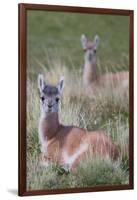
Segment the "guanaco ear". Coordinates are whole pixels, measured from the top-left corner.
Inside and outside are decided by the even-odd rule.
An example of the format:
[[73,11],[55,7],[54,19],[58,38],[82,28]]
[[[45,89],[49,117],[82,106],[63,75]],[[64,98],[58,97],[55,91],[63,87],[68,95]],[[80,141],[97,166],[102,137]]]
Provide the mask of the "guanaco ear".
[[81,42],[83,50],[85,50],[87,46],[87,39],[85,35],[83,33],[81,36]]
[[60,80],[57,86],[59,93],[61,94],[64,87],[64,76],[61,76]]
[[40,94],[43,90],[45,86],[44,76],[41,74],[39,74],[38,77],[38,88],[40,92]]
[[99,44],[99,36],[97,34],[94,38],[95,49],[97,49]]

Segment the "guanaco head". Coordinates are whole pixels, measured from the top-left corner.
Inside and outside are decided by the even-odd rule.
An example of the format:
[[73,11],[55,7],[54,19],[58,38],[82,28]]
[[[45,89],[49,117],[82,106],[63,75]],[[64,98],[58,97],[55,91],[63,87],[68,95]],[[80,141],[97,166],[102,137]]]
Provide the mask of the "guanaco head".
[[41,114],[47,115],[54,112],[58,112],[59,104],[60,97],[64,86],[64,77],[61,77],[59,83],[55,86],[50,85],[46,84],[46,83],[42,74],[39,74],[38,77],[38,87],[40,95],[40,104]]
[[85,53],[85,62],[92,62],[92,61],[94,62],[96,58],[96,53],[99,43],[99,37],[96,35],[92,41],[88,40],[86,36],[84,34],[82,35],[81,36],[81,41],[82,47]]

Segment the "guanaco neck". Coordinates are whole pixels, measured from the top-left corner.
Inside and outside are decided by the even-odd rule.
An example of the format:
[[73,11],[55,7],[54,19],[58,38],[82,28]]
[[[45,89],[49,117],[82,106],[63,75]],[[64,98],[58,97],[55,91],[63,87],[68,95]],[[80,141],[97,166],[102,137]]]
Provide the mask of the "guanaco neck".
[[56,136],[56,135],[58,131],[60,126],[61,126],[59,122],[59,120],[58,113],[51,113],[47,115],[41,115],[39,126],[40,137],[42,141],[45,140],[49,140]]
[[84,69],[83,78],[84,84],[85,86],[89,86],[93,81],[97,81],[98,76],[96,66],[96,58],[93,58],[92,61],[89,61],[85,59],[84,65]]

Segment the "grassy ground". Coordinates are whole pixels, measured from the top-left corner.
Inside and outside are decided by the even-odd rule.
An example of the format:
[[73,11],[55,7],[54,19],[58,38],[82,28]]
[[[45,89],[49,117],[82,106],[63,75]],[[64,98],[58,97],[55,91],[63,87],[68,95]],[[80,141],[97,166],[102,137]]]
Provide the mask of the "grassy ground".
[[[28,11],[28,30],[27,28],[28,36],[27,59],[28,63],[27,68],[27,190],[38,189],[69,188],[72,187],[83,187],[99,185],[128,184],[128,98],[114,94],[110,91],[102,90],[100,94],[93,99],[84,95],[84,90],[82,82],[82,76],[83,54],[80,42],[80,37],[83,32],[91,39],[97,33],[100,37],[100,43],[98,55],[98,68],[101,72],[110,71],[119,71],[128,68],[128,18],[120,16],[92,15],[44,12],[42,11]],[[104,129],[107,133],[119,147],[121,152],[120,160],[114,163],[109,160],[104,160],[100,158],[91,158],[87,157],[85,162],[80,164],[76,174],[68,173],[70,174],[63,173],[61,169],[57,166],[53,166],[46,169],[39,165],[38,158],[40,151],[40,146],[38,138],[39,103],[38,99],[37,82],[37,77],[38,73],[44,73],[46,77],[47,82],[52,83],[56,83],[61,75],[65,75],[65,86],[60,107],[60,120],[63,124],[76,125],[90,130],[99,129]]]

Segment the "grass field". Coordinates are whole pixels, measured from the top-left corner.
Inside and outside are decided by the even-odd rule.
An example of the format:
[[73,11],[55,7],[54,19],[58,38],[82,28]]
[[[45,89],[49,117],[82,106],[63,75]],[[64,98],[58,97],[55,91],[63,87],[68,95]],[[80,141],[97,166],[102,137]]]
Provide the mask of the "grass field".
[[[83,32],[91,39],[97,33],[100,38],[100,42],[98,54],[98,70],[103,73],[107,71],[113,71],[128,70],[128,17],[101,15],[95,15],[62,13],[38,11],[28,11],[27,14],[27,97],[27,190],[42,189],[64,188],[77,187],[83,187],[101,185],[112,185],[127,184],[129,179],[128,175],[128,114],[128,99],[121,95],[117,95],[111,91],[102,91],[94,98],[85,96],[82,81],[83,51],[80,42],[80,37]],[[110,160],[104,160],[100,158],[86,158],[85,162],[80,164],[76,174],[71,173],[67,174],[62,172],[62,169],[58,166],[54,166],[47,168],[40,166],[38,160],[40,152],[40,146],[38,138],[38,123],[40,113],[37,86],[37,77],[39,73],[44,73],[47,82],[55,84],[61,75],[65,75],[65,86],[60,107],[60,121],[64,124],[69,125],[73,124],[90,130],[101,129],[105,130],[108,134],[118,146],[121,152],[120,160],[114,163]]]

